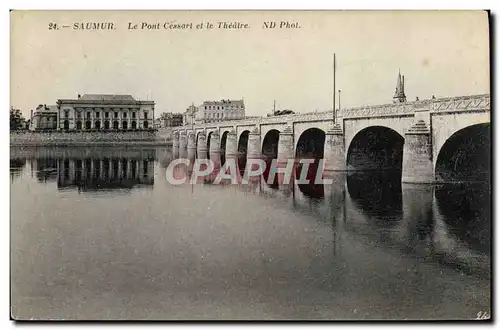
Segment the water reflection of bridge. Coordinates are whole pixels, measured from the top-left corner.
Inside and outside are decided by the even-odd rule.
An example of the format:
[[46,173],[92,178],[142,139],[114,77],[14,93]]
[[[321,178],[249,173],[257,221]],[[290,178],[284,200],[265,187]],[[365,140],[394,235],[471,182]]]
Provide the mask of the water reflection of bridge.
[[[261,175],[260,180],[239,185],[221,184],[226,189],[235,189],[274,199],[276,207],[291,207],[297,212],[312,216],[319,222],[332,228],[337,254],[342,248],[342,237],[355,235],[379,247],[400,251],[406,255],[430,261],[443,263],[488,277],[491,254],[489,200],[489,184],[473,182],[459,186],[452,185],[427,185],[401,184],[400,177],[388,172],[346,173],[330,173],[328,177],[334,184],[299,184],[294,180],[289,184],[269,183],[265,174]],[[178,170],[184,171],[188,181],[193,171],[187,167],[179,167]],[[315,177],[316,173],[308,173],[307,177]],[[210,158],[220,163],[220,158]]]

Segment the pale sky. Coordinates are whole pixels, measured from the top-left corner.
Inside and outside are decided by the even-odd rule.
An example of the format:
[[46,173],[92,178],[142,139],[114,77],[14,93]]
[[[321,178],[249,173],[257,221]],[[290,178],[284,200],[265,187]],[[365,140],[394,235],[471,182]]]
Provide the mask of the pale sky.
[[[489,30],[487,13],[458,11],[408,12],[313,11],[309,12],[277,11],[258,12],[228,11],[224,12],[112,11],[78,12],[58,11],[32,12],[13,11],[11,15],[11,104],[22,110],[25,116],[39,104],[54,104],[60,98],[76,98],[78,93],[130,94],[139,99],[156,101],[156,114],[163,112],[183,112],[191,104],[199,105],[205,100],[244,99],[248,116],[265,116],[272,108],[275,99],[278,109],[291,109],[297,112],[310,112],[332,109],[332,53],[337,55],[337,89],[341,89],[341,106],[346,107],[391,103],[399,68],[405,77],[407,99],[456,96],[489,93]],[[75,22],[113,22],[116,29],[100,31],[75,31],[72,27]],[[263,29],[264,21],[280,21],[299,22],[300,29]],[[193,30],[164,30],[163,23],[168,21],[193,22]],[[219,21],[249,23],[250,29],[226,30],[216,28]],[[160,30],[140,30],[141,22],[160,23]],[[214,29],[196,30],[196,23],[214,22]],[[129,22],[139,24],[139,30],[127,30]],[[60,30],[48,30],[50,22],[58,23]]]

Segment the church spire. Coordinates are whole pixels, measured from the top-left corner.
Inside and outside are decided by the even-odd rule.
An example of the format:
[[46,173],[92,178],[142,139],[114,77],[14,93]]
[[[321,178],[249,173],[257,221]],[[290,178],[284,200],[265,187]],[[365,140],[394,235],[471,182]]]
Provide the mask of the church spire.
[[401,75],[401,73],[399,69],[398,71],[398,76],[396,88],[393,98],[393,102],[395,103],[399,103],[406,102],[406,96],[404,90],[404,75]]

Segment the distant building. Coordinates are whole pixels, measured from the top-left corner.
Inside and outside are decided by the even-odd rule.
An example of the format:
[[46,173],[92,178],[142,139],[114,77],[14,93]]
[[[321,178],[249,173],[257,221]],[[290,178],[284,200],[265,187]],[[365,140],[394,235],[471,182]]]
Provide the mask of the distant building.
[[163,113],[160,115],[161,127],[173,127],[182,126],[183,124],[183,115],[184,114],[178,113],[166,112],[168,113]]
[[193,125],[197,122],[195,122],[195,118],[197,110],[197,107],[193,105],[190,105],[186,110],[183,115],[183,125]]
[[196,121],[202,123],[216,122],[230,120],[236,120],[245,118],[245,108],[243,100],[222,100],[220,101],[206,101],[198,107],[198,111],[196,117]]
[[154,125],[154,101],[140,101],[135,99],[130,95],[86,94],[75,99],[59,99],[56,106],[39,106],[31,118],[31,130],[46,130],[44,129],[65,130],[73,131],[76,130],[129,130],[152,129]]
[[58,126],[57,122],[58,116],[58,109],[57,105],[50,105],[48,106],[44,104],[39,104],[36,110],[31,112],[31,116],[29,130],[56,130]]
[[162,119],[158,118],[156,120],[155,118],[154,124],[154,128],[159,129],[157,128],[161,128],[161,120]]
[[183,115],[183,124],[185,125],[198,124],[231,120],[245,119],[245,108],[243,100],[223,100],[219,101],[205,101],[199,106],[192,105],[186,109],[186,111]]
[[406,102],[406,97],[404,89],[404,75],[401,75],[400,71],[398,74],[398,76],[397,83],[395,92],[393,98],[393,103],[402,103]]

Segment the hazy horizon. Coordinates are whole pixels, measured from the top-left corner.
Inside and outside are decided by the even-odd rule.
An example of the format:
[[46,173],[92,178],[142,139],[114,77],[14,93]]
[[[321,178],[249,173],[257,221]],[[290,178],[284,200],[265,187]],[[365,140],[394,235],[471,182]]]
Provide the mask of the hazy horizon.
[[[207,11],[203,12],[173,11],[11,11],[11,105],[21,109],[25,117],[40,104],[55,104],[57,99],[77,98],[77,94],[129,94],[138,99],[156,101],[156,116],[163,112],[183,112],[191,104],[200,105],[204,100],[245,99],[246,116],[264,116],[272,109],[274,99],[278,109],[291,109],[297,112],[325,111],[332,108],[332,53],[337,53],[337,89],[341,89],[341,107],[391,103],[399,68],[405,77],[405,90],[408,101],[419,99],[489,93],[490,87],[489,30],[487,13],[483,11],[397,11],[393,12],[383,11]],[[202,22],[237,21],[251,24],[249,30],[126,30],[129,23],[175,21],[197,24]],[[68,28],[56,31],[47,29],[50,21],[59,25],[90,21],[115,23],[116,31],[78,31]],[[262,22],[270,20],[299,22],[301,29],[263,29]]]

